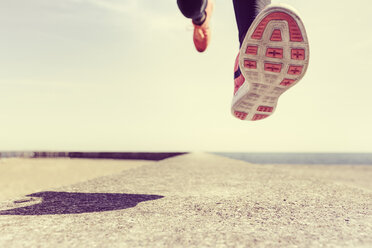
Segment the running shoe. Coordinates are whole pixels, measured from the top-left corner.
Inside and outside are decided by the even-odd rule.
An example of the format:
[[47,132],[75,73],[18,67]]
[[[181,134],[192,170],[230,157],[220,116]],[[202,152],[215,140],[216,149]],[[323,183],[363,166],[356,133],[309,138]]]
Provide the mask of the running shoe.
[[213,0],[208,0],[206,9],[205,10],[205,14],[206,16],[204,21],[201,25],[197,25],[193,23],[194,27],[193,39],[195,47],[198,52],[204,52],[207,48],[209,44],[211,36],[211,33],[209,25],[210,24],[210,20],[213,10],[214,5]]
[[254,121],[263,119],[273,114],[276,108],[279,96],[287,90],[297,84],[304,75],[307,69],[309,61],[309,46],[305,28],[296,10],[284,4],[278,5],[268,5],[258,14],[247,32],[235,62],[234,73],[235,83],[234,94],[232,102],[231,111],[234,116],[242,120],[249,120]]

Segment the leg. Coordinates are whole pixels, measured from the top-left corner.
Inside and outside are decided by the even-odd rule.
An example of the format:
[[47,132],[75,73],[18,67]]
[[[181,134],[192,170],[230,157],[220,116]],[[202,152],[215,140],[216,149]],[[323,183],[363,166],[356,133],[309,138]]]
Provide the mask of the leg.
[[266,6],[271,3],[271,0],[233,0],[234,9],[235,13],[236,20],[239,33],[239,37],[240,47],[245,37],[245,35],[249,28],[251,24],[259,12]]
[[195,25],[202,25],[206,18],[206,15],[205,10],[207,6],[207,0],[177,0],[177,3],[180,10],[183,15],[187,18],[193,19],[192,20]]

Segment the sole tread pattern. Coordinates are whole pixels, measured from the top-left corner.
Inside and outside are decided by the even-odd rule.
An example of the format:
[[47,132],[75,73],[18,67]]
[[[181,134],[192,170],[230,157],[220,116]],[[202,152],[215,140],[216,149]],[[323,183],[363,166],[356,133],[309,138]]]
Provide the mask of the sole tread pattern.
[[[248,31],[240,51],[239,58],[239,64],[241,72],[245,79],[244,83],[236,89],[232,105],[233,114],[240,119],[249,120],[260,120],[266,118],[272,114],[275,110],[279,96],[288,89],[297,83],[304,75],[306,71],[309,59],[309,48],[305,28],[295,11],[283,6],[278,6],[269,6],[258,15]],[[238,116],[234,112],[245,113]]]

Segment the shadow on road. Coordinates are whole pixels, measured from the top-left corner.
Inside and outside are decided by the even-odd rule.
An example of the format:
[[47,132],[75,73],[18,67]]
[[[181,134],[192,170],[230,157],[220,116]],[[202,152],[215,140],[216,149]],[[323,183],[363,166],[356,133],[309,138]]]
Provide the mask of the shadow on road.
[[15,208],[4,210],[0,210],[0,215],[46,215],[69,214],[75,214],[107,211],[118,210],[135,207],[140,202],[159,199],[165,197],[158,195],[128,194],[112,193],[81,193],[59,192],[47,191],[49,192],[41,192],[27,195],[27,199],[16,201],[13,203]]

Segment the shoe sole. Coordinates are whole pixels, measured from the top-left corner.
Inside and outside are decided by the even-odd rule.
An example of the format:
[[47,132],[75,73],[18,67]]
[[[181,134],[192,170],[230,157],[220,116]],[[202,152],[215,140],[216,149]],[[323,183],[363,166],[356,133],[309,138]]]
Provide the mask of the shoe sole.
[[239,52],[239,68],[245,79],[243,84],[234,95],[231,109],[234,116],[243,120],[261,120],[273,114],[276,108],[277,102],[280,95],[290,88],[297,84],[304,75],[307,69],[309,60],[309,46],[305,28],[299,16],[295,10],[288,6],[282,4],[278,5],[270,5],[260,12],[253,22],[246,35]]

